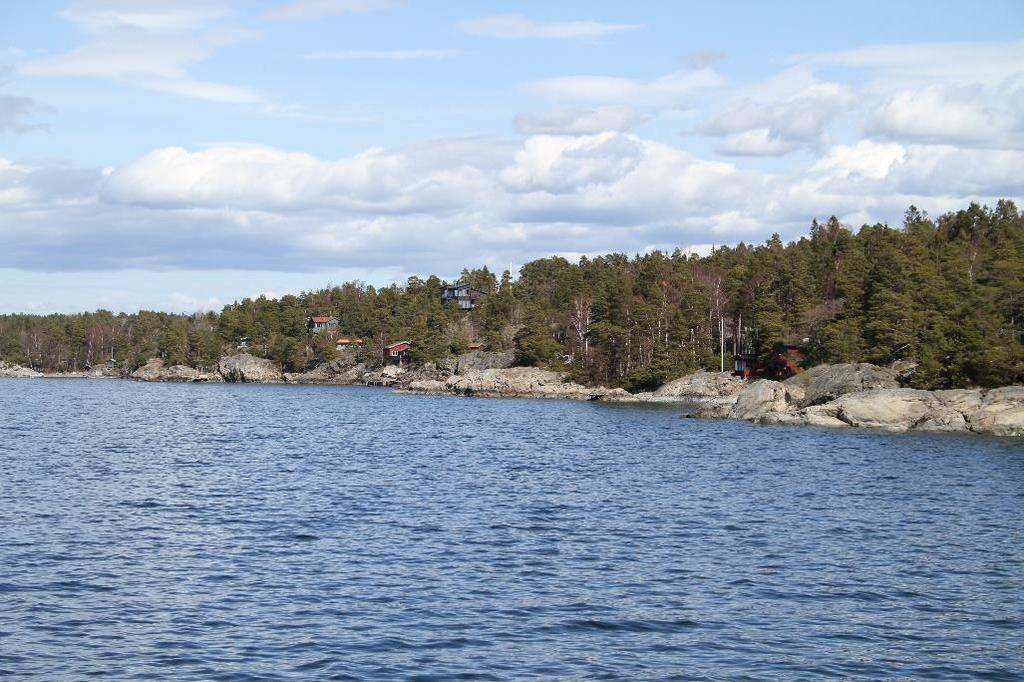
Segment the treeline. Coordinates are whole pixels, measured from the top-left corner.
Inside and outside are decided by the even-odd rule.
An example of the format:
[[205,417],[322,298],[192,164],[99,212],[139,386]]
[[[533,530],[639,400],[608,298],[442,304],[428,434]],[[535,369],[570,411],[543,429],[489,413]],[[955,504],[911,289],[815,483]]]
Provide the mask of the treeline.
[[[718,248],[710,257],[658,252],[630,257],[617,253],[573,263],[555,256],[525,264],[515,282],[507,271],[499,277],[485,268],[463,271],[462,280],[487,294],[468,315],[441,303],[442,279],[411,277],[405,285],[377,288],[356,282],[278,299],[246,299],[225,307],[219,314],[173,315],[152,312],[0,317],[0,358],[49,371],[75,370],[113,360],[133,368],[153,356],[172,364],[210,366],[246,338],[250,352],[276,360],[288,371],[299,371],[334,357],[334,337],[340,335],[364,338],[361,360],[379,363],[386,343],[411,340],[415,360],[426,362],[463,351],[471,340],[494,350],[514,350],[518,363],[568,369],[577,380],[642,389],[699,368],[731,367],[733,352],[764,354],[781,343],[801,346],[811,362],[865,361],[881,364],[910,359],[919,365],[911,381],[920,387],[991,386],[1024,381],[1024,221],[1013,202],[1003,200],[993,209],[976,205],[932,219],[914,207],[907,210],[901,228],[867,224],[854,233],[834,218],[812,224],[808,235],[785,245],[776,234],[763,244]],[[310,315],[331,315],[339,319],[337,333],[310,335],[305,324]]]

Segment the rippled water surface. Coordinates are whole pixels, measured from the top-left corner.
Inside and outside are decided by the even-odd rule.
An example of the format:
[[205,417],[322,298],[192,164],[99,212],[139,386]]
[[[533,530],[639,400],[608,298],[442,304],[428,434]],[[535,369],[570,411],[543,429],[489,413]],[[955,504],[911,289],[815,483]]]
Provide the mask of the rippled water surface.
[[376,388],[146,384],[114,381],[0,380],[0,674],[21,680],[110,679],[579,679],[948,678],[1019,679],[1024,673],[1024,444],[1005,440],[790,428],[685,419],[674,409],[570,402],[397,396]]

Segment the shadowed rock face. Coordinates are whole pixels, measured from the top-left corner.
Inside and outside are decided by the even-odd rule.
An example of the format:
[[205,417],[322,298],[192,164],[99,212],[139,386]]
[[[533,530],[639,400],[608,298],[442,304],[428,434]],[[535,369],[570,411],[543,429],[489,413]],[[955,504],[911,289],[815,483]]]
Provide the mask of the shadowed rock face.
[[259,383],[278,383],[282,381],[282,375],[279,369],[270,360],[253,356],[246,353],[223,357],[219,364],[219,371],[225,381],[232,382]]
[[501,369],[511,368],[514,360],[514,352],[510,351],[502,352],[472,351],[458,356],[454,374],[462,375],[474,370]]
[[899,388],[897,369],[885,368],[867,363],[849,363],[851,364],[819,365],[784,381],[787,386],[803,388],[804,398],[800,401],[803,407],[822,404],[838,398],[843,395],[873,389],[894,389]]

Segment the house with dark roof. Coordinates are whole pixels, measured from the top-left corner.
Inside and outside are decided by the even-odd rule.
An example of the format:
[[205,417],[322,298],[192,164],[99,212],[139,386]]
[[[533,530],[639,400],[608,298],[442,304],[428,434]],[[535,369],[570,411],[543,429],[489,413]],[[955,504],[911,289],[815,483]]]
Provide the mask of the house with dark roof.
[[481,299],[487,295],[486,292],[476,289],[467,284],[457,283],[443,287],[441,298],[443,304],[452,303],[459,309],[463,311],[469,311],[475,308],[476,303]]
[[313,316],[307,319],[307,328],[311,333],[315,333],[326,330],[336,329],[339,323],[337,318],[326,316]]

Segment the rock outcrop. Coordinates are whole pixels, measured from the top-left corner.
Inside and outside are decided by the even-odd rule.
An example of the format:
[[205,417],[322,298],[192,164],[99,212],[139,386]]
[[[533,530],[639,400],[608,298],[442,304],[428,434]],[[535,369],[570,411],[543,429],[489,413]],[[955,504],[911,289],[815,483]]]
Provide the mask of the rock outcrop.
[[758,380],[747,385],[737,394],[736,399],[728,414],[729,418],[757,421],[761,423],[789,423],[791,414],[803,396],[802,387],[769,380]]
[[406,383],[402,380],[408,371],[406,368],[392,365],[388,365],[376,370],[371,371],[364,374],[362,383],[369,386],[391,387],[401,383]]
[[971,430],[980,433],[999,436],[1024,436],[1024,386],[1009,386],[990,390],[983,396],[981,405],[966,415]]
[[800,401],[803,407],[822,404],[836,399],[843,395],[872,389],[894,389],[900,386],[897,380],[901,369],[885,368],[867,363],[848,363],[850,364],[819,365],[783,381],[787,386],[803,388],[804,398]]
[[[1000,436],[1024,436],[1024,386],[1013,386],[990,390],[976,389],[929,391],[904,388],[873,388],[845,393],[827,402],[810,405],[801,382],[761,380],[746,384],[738,392],[726,382],[709,380],[706,373],[697,373],[703,376],[691,375],[689,383],[677,380],[672,391],[680,395],[696,396],[690,414],[695,417],[730,418],[769,424],[795,424],[816,426],[872,428],[896,432],[909,431],[964,433],[972,432]],[[850,375],[845,368],[836,373],[821,373],[831,377]],[[873,382],[871,370],[857,369],[866,378]],[[683,385],[699,387],[683,391],[678,387]],[[712,391],[716,388],[722,392],[716,397]],[[651,400],[658,400],[656,391]]]
[[516,368],[471,370],[463,374],[455,375],[442,382],[435,379],[418,380],[410,383],[406,390],[415,393],[433,393],[488,397],[518,397],[615,401],[636,401],[635,397],[622,389],[610,389],[603,387],[588,387],[567,381],[566,374],[532,367],[514,367]]
[[126,366],[121,363],[112,361],[102,364],[93,365],[87,369],[85,376],[89,378],[124,378],[130,375]]
[[514,351],[501,352],[485,351],[471,351],[460,355],[456,359],[455,374],[463,375],[473,371],[492,369],[507,369],[512,367],[514,360]]
[[130,378],[144,381],[177,382],[217,382],[222,381],[221,374],[202,372],[196,369],[182,365],[165,366],[161,358],[151,358],[146,364],[140,367],[134,372],[130,374]]
[[688,405],[705,417],[728,417],[732,408],[736,402],[739,394],[747,384],[743,379],[726,372],[715,372],[700,371],[669,382],[653,392],[650,400],[654,402],[680,402]]
[[434,366],[437,370],[449,376],[457,374],[465,374],[471,371],[489,369],[506,369],[512,367],[514,360],[514,351],[484,351],[476,350],[467,352],[457,356],[451,356],[440,359]]
[[43,374],[29,368],[16,364],[9,364],[0,362],[0,377],[15,378],[34,378],[43,377]]
[[845,394],[830,402],[806,408],[806,412],[821,417],[830,417],[838,420],[848,426],[874,428],[892,431],[925,430],[940,431],[966,431],[966,421],[961,413],[946,405],[933,392],[911,389],[872,389],[865,391]]
[[238,354],[224,357],[219,362],[219,371],[224,380],[228,382],[251,383],[280,383],[283,379],[281,372],[270,360],[253,356],[247,353]]
[[304,384],[328,384],[351,385],[364,383],[364,376],[367,372],[366,365],[361,363],[353,364],[343,359],[320,364],[313,369],[299,373],[284,373],[283,378],[286,382]]

